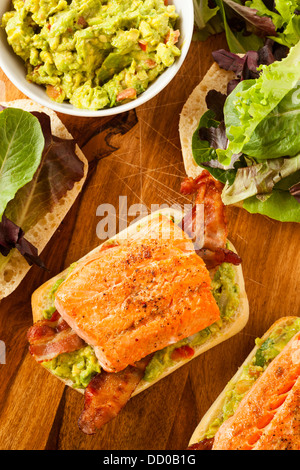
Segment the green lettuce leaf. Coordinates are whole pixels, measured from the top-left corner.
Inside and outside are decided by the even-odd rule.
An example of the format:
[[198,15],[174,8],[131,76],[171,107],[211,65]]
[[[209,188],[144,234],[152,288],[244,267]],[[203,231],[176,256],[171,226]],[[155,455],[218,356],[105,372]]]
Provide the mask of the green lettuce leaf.
[[262,9],[259,10],[254,8],[250,8],[237,2],[233,0],[222,0],[229,6],[246,21],[252,26],[254,32],[261,36],[276,35],[276,28],[271,18],[267,15],[262,15]]
[[[52,135],[50,118],[47,114],[35,112],[30,113],[26,112],[26,117],[30,116],[28,123],[38,123],[42,138],[42,152],[38,167],[29,181],[22,179],[23,184],[6,206],[0,225],[0,269],[4,269],[16,248],[25,258],[29,264],[36,264],[44,268],[43,262],[39,259],[37,249],[27,241],[24,235],[40,220],[47,214],[51,212],[56,204],[66,195],[67,191],[71,190],[76,182],[81,180],[84,175],[84,164],[78,157],[76,151],[76,142],[72,139],[62,139]],[[8,183],[16,186],[14,179],[19,169],[13,165],[17,165],[20,147],[27,142],[23,135],[18,146],[11,147],[11,179]],[[7,109],[0,113],[0,117],[7,111],[13,112],[18,110]],[[34,135],[34,128],[30,128],[29,137]],[[26,147],[29,155],[30,147]]]
[[276,34],[272,35],[272,33],[269,37],[279,43],[288,47],[292,47],[299,41],[300,37],[299,24],[300,26],[300,18],[297,12],[300,6],[299,0],[275,0],[273,10],[268,9],[262,0],[253,0],[247,1],[245,5],[253,9],[257,9],[260,16],[266,16],[270,18],[275,26],[276,30]]
[[[234,54],[221,57],[225,66],[235,71],[236,75],[233,85],[233,91],[229,91],[225,101],[220,100],[217,92],[212,90],[206,95],[207,112],[203,114],[192,140],[193,157],[196,163],[210,172],[214,177],[225,185],[222,194],[223,204],[242,204],[245,209],[252,213],[260,213],[280,221],[299,222],[300,209],[300,82],[297,78],[300,74],[300,43],[290,51],[286,58],[262,67],[257,63],[258,78],[246,79],[240,73],[246,68],[238,62],[234,62]],[[255,77],[254,63],[252,54],[249,69],[254,73],[246,75]]]
[[217,151],[219,160],[221,163],[229,165],[232,155],[244,152],[245,147],[253,136],[258,126],[281,102],[288,93],[297,89],[300,72],[300,41],[296,46],[291,49],[289,55],[281,61],[276,61],[270,65],[261,67],[262,72],[258,79],[241,82],[228,97],[225,103],[224,110],[225,122],[229,144],[227,150],[223,150]]
[[[216,120],[215,112],[210,108],[202,117],[197,128],[192,137],[192,151],[194,160],[198,165],[207,170],[218,180],[225,184],[226,182],[233,183],[236,173],[236,169],[232,168],[226,168],[218,162],[216,148],[207,140],[203,140],[200,134],[200,129],[214,129],[218,130],[222,122]],[[225,129],[224,134],[225,136]]]
[[244,30],[240,31],[234,31],[229,25],[229,21],[231,16],[225,8],[223,0],[215,0],[216,4],[218,5],[224,26],[225,34],[226,32],[226,38],[230,51],[234,53],[245,53],[250,50],[256,50],[263,46],[263,40],[255,34],[244,34]]
[[300,155],[292,158],[278,158],[273,160],[269,160],[243,168],[238,169],[233,185],[226,184],[222,193],[222,199],[225,205],[235,204],[248,198],[257,195],[261,201],[265,201],[271,194],[275,185],[284,179],[299,172],[300,168]]
[[39,122],[37,118],[31,114],[20,109],[9,108],[0,112],[0,223],[7,205],[14,197],[18,190],[31,181],[40,163],[43,150],[45,143],[43,133]]
[[228,45],[231,52],[238,53],[244,53],[251,50],[258,50],[263,44],[266,37],[273,39],[276,42],[290,48],[297,44],[300,38],[300,15],[298,14],[300,6],[299,0],[276,0],[273,2],[268,2],[261,0],[251,0],[247,1],[235,0],[193,0],[194,4],[196,31],[193,38],[201,41],[205,40],[211,35],[225,31]]
[[213,110],[208,110],[201,118],[198,126],[196,130],[193,135],[192,142],[192,146],[193,156],[198,165],[200,165],[204,162],[207,162],[211,160],[217,160],[217,156],[216,149],[210,146],[209,142],[201,139],[199,135],[199,130],[202,128],[208,128],[212,127],[217,128],[221,123],[215,119],[215,114]]
[[195,31],[194,35],[194,39],[202,41],[206,40],[210,36],[222,32],[224,29],[221,18],[219,15],[219,7],[213,5],[212,8],[209,6],[212,2],[209,0],[193,0],[194,8]]
[[248,143],[244,144],[243,151],[248,155],[250,155],[260,161],[279,158],[287,155],[292,157],[300,152],[300,82],[296,87],[289,92],[283,99],[258,125],[254,131]]
[[249,0],[245,2],[245,6],[251,9],[257,10],[257,14],[262,17],[265,16],[271,19],[276,29],[279,29],[283,27],[284,23],[284,19],[276,7],[277,11],[271,10],[268,8],[263,0]]
[[214,8],[210,8],[209,4],[209,0],[193,0],[194,8],[194,16],[195,22],[199,30],[203,30],[207,25],[207,24],[217,13],[219,9],[217,6]]
[[300,223],[300,205],[296,198],[292,196],[289,192],[280,190],[274,189],[268,199],[264,201],[259,200],[256,196],[250,198],[243,201],[243,208],[250,213],[255,214],[261,214],[269,217],[275,220],[282,222],[293,222]]

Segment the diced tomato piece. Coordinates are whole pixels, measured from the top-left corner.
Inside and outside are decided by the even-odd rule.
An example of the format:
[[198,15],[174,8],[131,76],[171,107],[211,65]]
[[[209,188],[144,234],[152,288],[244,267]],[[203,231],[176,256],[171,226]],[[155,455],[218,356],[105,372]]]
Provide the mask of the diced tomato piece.
[[184,345],[184,346],[177,348],[172,352],[171,357],[171,358],[173,361],[177,361],[183,359],[188,359],[192,357],[193,357],[195,352],[193,348],[187,345]]
[[174,30],[173,43],[174,44],[176,44],[178,41],[180,36],[180,32],[181,31],[177,30],[175,32]]
[[[181,31],[177,30],[173,32],[172,39],[172,44],[176,44],[178,41],[180,36],[180,32]],[[171,39],[171,35],[170,30],[165,38],[164,43],[167,44]]]
[[77,24],[84,27],[84,28],[88,26],[88,24],[84,17],[82,16],[81,15],[78,19],[77,23],[79,23]]
[[145,62],[147,66],[151,69],[155,68],[157,65],[157,64],[154,60],[150,59],[146,59]]
[[61,88],[48,85],[46,90],[47,94],[52,100],[56,100],[61,96],[62,92]]
[[135,99],[136,97],[136,90],[133,88],[128,88],[120,92],[117,96],[117,102],[122,101],[128,99]]
[[147,42],[143,41],[139,41],[139,43],[138,43],[140,48],[144,51],[148,50],[147,49]]
[[167,6],[168,4],[168,0],[164,0],[164,5]]

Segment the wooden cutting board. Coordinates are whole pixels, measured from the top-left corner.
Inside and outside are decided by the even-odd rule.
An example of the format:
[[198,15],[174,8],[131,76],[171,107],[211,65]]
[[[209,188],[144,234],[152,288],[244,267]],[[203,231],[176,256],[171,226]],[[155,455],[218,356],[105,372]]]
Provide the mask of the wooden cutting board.
[[[49,449],[74,450],[80,449],[127,450],[185,450],[198,422],[252,349],[256,338],[262,335],[275,320],[285,315],[300,315],[299,285],[300,271],[299,243],[300,225],[289,223],[283,224],[259,215],[251,215],[240,208],[228,208],[230,238],[243,260],[243,268],[250,307],[250,317],[247,326],[237,335],[207,352],[131,400],[118,417],[93,436],[86,436],[78,430],[77,421],[83,406],[83,396],[64,385],[35,362],[28,352],[26,333],[32,322],[30,300],[32,292],[45,281],[101,243],[96,233],[104,214],[97,208],[103,204],[112,204],[116,209],[119,222],[124,223],[125,197],[129,206],[142,204],[149,212],[152,204],[183,204],[191,201],[180,195],[180,183],[185,176],[178,131],[179,114],[185,101],[213,62],[211,52],[226,45],[224,38],[219,36],[202,43],[193,43],[188,56],[177,77],[156,97],[136,110],[111,119],[77,118],[63,115],[59,116],[78,142],[89,161],[90,171],[83,191],[42,254],[43,259],[51,272],[45,273],[34,266],[14,293],[0,303],[0,339],[6,344],[6,364],[0,365],[0,450],[29,450]],[[24,97],[8,80],[0,69],[0,99],[12,100]]]

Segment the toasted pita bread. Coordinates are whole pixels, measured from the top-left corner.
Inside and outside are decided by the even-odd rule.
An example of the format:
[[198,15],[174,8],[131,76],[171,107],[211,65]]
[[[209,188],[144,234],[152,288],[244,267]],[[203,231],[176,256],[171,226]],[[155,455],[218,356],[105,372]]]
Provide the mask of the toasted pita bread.
[[[80,181],[75,183],[73,188],[60,200],[51,213],[46,214],[37,224],[26,233],[26,239],[36,247],[40,254],[68,212],[82,188],[87,175],[88,163],[82,151],[76,145],[76,152],[78,157],[84,164],[84,176]],[[27,262],[15,248],[11,256],[7,257],[7,262],[0,271],[0,300],[6,297],[14,291],[26,275],[30,268]],[[0,102],[0,104],[6,107],[11,107],[20,108],[29,112],[34,111],[43,112],[50,115],[52,132],[55,136],[66,139],[72,139],[72,137],[54,111],[40,105],[28,99],[24,99],[7,102]]]

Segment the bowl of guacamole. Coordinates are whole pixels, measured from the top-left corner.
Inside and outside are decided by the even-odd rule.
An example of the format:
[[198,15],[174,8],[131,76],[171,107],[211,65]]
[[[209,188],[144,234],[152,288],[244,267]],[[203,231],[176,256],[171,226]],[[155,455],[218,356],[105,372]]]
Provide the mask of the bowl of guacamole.
[[191,42],[193,29],[193,0],[102,0],[14,0],[0,2],[0,67],[17,88],[33,100],[58,112],[81,116],[105,116],[120,113],[139,106],[154,97],[174,78],[184,61]]

